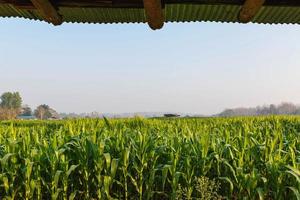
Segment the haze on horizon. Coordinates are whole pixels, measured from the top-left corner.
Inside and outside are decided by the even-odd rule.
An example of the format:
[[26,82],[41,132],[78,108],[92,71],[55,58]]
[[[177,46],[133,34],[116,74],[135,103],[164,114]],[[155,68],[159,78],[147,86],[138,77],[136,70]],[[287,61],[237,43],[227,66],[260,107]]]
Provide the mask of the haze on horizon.
[[145,112],[177,112],[207,114],[220,113],[223,109],[242,106],[247,107],[274,103],[287,102],[300,103],[300,26],[294,25],[270,25],[206,23],[166,23],[164,29],[157,31],[153,31],[143,24],[115,24],[111,25],[67,24],[57,27],[44,23],[18,19],[6,19],[0,18],[1,47],[0,52],[0,93],[7,91],[19,91],[23,98],[23,102],[33,107],[46,103],[60,112],[74,112],[79,113],[96,111],[104,113]]

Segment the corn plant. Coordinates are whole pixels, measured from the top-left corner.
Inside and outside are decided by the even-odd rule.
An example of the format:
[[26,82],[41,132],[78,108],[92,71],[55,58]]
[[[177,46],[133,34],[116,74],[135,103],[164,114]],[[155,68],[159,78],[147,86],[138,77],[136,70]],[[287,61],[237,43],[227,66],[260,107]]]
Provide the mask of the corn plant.
[[201,199],[295,199],[300,200],[300,117],[276,116],[266,117],[206,118],[190,118],[170,119],[166,118],[146,119],[141,118],[125,119],[81,119],[54,121],[6,121],[0,122],[0,199],[12,200],[17,199],[55,199],[59,200],[92,199],[101,199],[108,200],[119,199],[132,200],[171,199],[184,199],[188,200]]

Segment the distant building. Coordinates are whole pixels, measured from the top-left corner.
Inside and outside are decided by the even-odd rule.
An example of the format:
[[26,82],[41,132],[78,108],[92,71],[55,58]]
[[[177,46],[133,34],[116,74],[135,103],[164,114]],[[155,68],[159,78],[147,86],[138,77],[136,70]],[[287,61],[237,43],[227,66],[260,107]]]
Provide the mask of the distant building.
[[164,114],[164,117],[180,117],[180,115],[176,114]]
[[18,116],[17,119],[24,120],[35,120],[36,118],[37,117],[30,115],[32,116]]

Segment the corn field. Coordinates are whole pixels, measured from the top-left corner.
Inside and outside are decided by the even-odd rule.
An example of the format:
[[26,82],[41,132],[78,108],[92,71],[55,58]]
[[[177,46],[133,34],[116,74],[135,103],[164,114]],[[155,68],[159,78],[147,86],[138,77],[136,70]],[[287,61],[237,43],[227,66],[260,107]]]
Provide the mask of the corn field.
[[156,119],[90,119],[51,121],[6,121],[0,122],[0,198],[9,200],[18,199],[62,199],[66,200],[79,199],[146,199],[188,199],[300,199],[300,117],[269,117],[216,118]]

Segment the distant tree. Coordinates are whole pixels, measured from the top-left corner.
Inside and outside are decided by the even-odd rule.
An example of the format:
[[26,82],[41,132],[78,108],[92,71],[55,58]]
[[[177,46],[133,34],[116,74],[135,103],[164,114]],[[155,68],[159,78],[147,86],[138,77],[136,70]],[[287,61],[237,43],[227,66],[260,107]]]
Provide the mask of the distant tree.
[[41,119],[47,119],[51,117],[51,114],[49,110],[51,108],[48,105],[44,104],[40,105],[39,105],[34,112],[34,116],[35,114],[36,118]]
[[61,116],[57,113],[58,112],[53,109],[51,108],[50,107],[49,111],[51,115],[50,118],[55,119],[59,119],[60,117]]
[[64,119],[68,119],[81,118],[82,116],[78,114],[74,113],[60,113],[59,116]]
[[19,92],[6,92],[2,94],[0,98],[1,100],[0,106],[3,108],[14,109],[19,109],[21,108],[22,100],[21,96],[20,96]]
[[18,115],[19,114],[19,110],[15,109],[11,109],[5,108],[0,107],[0,120],[8,120],[15,119]]
[[234,116],[235,113],[233,109],[226,109],[220,113],[219,116],[223,117],[226,116]]
[[278,112],[277,107],[273,104],[271,104],[269,108],[270,112],[270,114],[274,115],[277,114],[278,114]]
[[277,107],[278,111],[278,114],[295,114],[297,110],[297,106],[291,103],[288,103],[284,102],[282,103]]
[[34,116],[35,114],[36,118],[41,119],[47,119],[51,118],[55,119],[59,119],[59,115],[55,110],[51,108],[47,105],[45,104],[41,104],[43,105],[39,105],[34,112]]
[[289,115],[293,115],[300,114],[300,107],[295,105],[296,104],[288,103],[281,103],[281,104],[277,106],[273,104],[272,104],[268,106],[258,106],[254,108],[241,108],[227,109],[220,113],[218,116],[244,116],[263,115],[273,115],[280,114]]
[[32,114],[32,109],[27,105],[23,105],[25,106],[22,106],[21,112],[21,116],[31,116]]
[[295,113],[296,115],[300,115],[300,108],[298,107]]
[[267,106],[262,106],[264,107],[259,107],[259,109],[257,111],[257,115],[269,115],[270,113],[270,108]]
[[6,119],[15,119],[21,111],[22,98],[21,97],[19,93],[20,92],[4,92],[0,97],[0,118],[1,120]]

